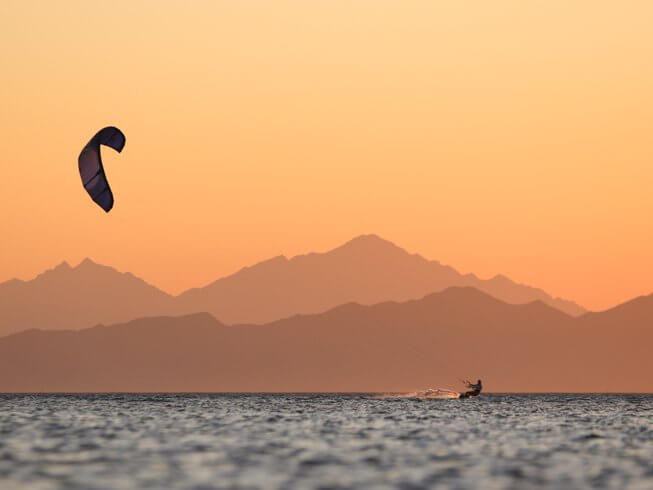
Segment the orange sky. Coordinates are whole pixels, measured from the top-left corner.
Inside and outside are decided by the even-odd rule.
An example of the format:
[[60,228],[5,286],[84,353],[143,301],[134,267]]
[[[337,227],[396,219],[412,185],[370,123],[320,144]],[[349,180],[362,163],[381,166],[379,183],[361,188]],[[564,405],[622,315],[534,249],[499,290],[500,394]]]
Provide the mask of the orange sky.
[[[653,292],[653,90],[653,3],[593,1],[401,2],[364,1],[228,2],[38,2],[0,1],[0,146],[0,279],[29,278],[64,259],[74,264],[86,256],[136,274],[172,293],[202,284],[269,256],[327,250],[361,233],[376,233],[412,251],[483,277],[501,273],[598,310],[635,296]],[[110,124],[119,126],[128,138],[123,154],[104,150],[105,167],[117,200],[108,216],[84,193],[77,171],[78,152],[97,129]]]

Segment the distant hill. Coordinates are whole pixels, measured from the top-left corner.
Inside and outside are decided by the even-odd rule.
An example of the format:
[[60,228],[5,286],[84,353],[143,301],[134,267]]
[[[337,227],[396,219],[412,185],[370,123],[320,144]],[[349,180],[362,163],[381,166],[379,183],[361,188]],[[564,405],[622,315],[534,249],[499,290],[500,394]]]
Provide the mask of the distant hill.
[[177,298],[177,306],[180,312],[208,311],[225,323],[263,323],[300,313],[316,313],[350,301],[368,304],[391,300],[402,301],[413,299],[454,286],[472,286],[506,302],[518,304],[539,300],[571,315],[581,315],[585,310],[574,302],[553,298],[542,290],[515,283],[502,275],[485,281],[471,274],[462,275],[453,268],[408,252],[376,235],[365,235],[356,238],[329,252],[300,255],[290,259],[280,256],[241,270],[234,274],[216,281],[202,288],[188,290]]
[[452,288],[404,303],[386,302],[371,306],[349,303],[317,315],[300,315],[264,325],[225,326],[207,313],[178,317],[145,318],[114,326],[98,326],[78,331],[44,331],[32,330],[0,338],[0,391],[405,391],[432,386],[449,386],[461,377],[482,377],[488,391],[653,391],[653,358],[649,352],[653,339],[653,296],[608,311],[573,318],[538,301],[522,305],[510,305],[472,288]]
[[472,286],[506,302],[518,304],[538,300],[572,315],[579,315],[585,310],[574,302],[553,298],[542,290],[515,283],[502,275],[484,281],[471,274],[463,275],[452,268],[407,252],[393,244],[374,235],[363,235],[327,253],[313,253],[288,259],[280,256],[246,268],[203,287],[187,291],[177,297],[173,297],[134,276],[86,259],[74,268],[65,262],[30,281],[13,280],[0,284],[0,336],[30,328],[53,329],[77,329],[100,323],[112,323],[126,321],[137,317],[170,314],[187,314],[206,311],[228,324],[239,323],[265,323],[299,313],[307,314],[321,312],[347,302],[370,304],[391,300],[402,301],[413,299],[454,286]]
[[54,329],[76,329],[90,326],[100,322],[113,323],[131,320],[136,317],[171,311],[173,298],[169,295],[129,273],[121,273],[110,267],[97,264],[87,258],[74,268],[65,262],[50,270],[46,271],[30,281],[13,280],[0,284],[0,336],[6,334],[31,328]]

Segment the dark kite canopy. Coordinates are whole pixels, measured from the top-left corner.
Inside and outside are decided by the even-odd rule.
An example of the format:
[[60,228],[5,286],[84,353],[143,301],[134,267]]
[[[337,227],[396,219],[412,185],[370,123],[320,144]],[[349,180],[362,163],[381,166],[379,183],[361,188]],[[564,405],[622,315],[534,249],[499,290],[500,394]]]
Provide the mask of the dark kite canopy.
[[113,195],[108,183],[102,162],[100,150],[101,145],[108,146],[119,152],[123,149],[126,139],[121,130],[115,127],[105,127],[96,133],[81,151],[78,160],[79,171],[83,185],[91,198],[95,202],[103,209],[108,212],[112,209],[114,201]]

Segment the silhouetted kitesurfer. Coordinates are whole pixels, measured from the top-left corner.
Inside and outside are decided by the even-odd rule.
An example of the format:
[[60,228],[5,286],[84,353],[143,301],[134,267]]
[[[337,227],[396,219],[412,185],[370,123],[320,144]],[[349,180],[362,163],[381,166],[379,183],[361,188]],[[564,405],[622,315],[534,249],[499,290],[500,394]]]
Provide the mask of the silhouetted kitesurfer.
[[480,379],[478,379],[476,384],[474,384],[469,381],[465,380],[464,383],[466,387],[471,390],[460,394],[458,398],[466,398],[478,396],[482,390],[482,383]]

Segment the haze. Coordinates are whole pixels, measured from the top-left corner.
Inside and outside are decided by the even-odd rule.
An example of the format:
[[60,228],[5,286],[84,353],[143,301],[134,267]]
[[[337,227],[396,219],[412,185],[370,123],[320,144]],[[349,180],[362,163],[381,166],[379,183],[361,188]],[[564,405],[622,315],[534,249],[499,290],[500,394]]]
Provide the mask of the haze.
[[[65,258],[75,264],[87,256],[137,274],[174,294],[268,257],[327,250],[360,233],[377,233],[423,255],[485,278],[500,273],[597,310],[651,292],[653,233],[652,157],[653,93],[653,5],[649,2],[194,2],[31,2],[3,0],[0,4],[0,117],[1,149],[0,282],[15,277],[28,279]],[[121,127],[128,139],[122,155],[104,151],[105,168],[117,199],[108,216],[88,199],[77,174],[76,156],[93,133],[109,123]]]

